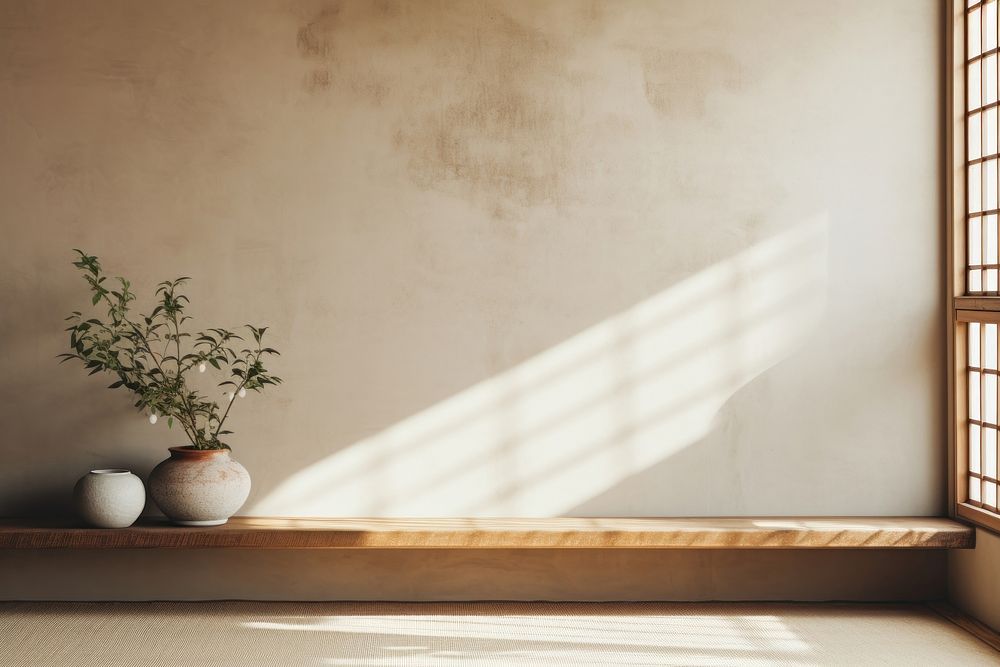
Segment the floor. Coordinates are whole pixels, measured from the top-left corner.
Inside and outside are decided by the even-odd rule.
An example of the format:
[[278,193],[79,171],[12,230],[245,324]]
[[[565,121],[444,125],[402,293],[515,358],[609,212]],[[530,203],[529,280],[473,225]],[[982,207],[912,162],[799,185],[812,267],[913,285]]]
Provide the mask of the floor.
[[309,665],[406,666],[471,665],[907,665],[1000,665],[1000,653],[922,605],[657,603],[293,603],[214,602],[205,603],[0,603],[0,666],[237,665]]

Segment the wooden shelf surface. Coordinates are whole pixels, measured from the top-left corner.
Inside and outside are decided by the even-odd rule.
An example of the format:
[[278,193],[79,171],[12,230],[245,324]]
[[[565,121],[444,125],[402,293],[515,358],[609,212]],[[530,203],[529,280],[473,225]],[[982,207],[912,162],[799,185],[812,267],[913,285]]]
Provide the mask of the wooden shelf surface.
[[790,549],[949,549],[974,547],[974,528],[946,518],[927,517],[873,518],[796,517],[774,518],[593,518],[513,519],[333,519],[233,517],[226,525],[214,527],[182,527],[145,519],[126,529],[99,529],[27,519],[0,519],[0,549],[193,549],[214,548],[247,549]]

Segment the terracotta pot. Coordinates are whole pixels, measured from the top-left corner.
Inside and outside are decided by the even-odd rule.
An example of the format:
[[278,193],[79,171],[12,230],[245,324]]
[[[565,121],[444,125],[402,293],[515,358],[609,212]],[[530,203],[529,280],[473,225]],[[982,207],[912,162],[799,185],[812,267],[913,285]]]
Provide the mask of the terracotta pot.
[[74,501],[78,514],[88,523],[99,528],[123,528],[132,525],[139,516],[144,508],[146,497],[144,486],[139,478],[126,469],[99,469],[93,470],[78,481],[74,489]]
[[180,525],[197,526],[223,525],[246,501],[251,487],[250,476],[242,465],[231,459],[229,450],[200,450],[186,446],[169,448],[171,457],[157,465],[150,474],[149,485],[151,496],[162,512],[173,522]]

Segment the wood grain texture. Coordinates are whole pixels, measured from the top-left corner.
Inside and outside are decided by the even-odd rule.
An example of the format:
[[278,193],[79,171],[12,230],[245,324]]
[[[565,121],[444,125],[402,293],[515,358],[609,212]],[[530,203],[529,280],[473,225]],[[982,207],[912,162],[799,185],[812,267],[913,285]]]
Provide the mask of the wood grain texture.
[[974,506],[966,502],[959,502],[956,507],[957,516],[963,520],[971,522],[983,528],[991,531],[1000,535],[1000,515],[986,509]]
[[223,526],[199,528],[173,526],[162,522],[145,521],[126,529],[97,529],[13,519],[0,520],[0,549],[191,549],[214,548],[243,549],[860,549],[938,549],[973,548],[976,539],[973,528],[949,519],[932,517],[861,518],[590,518],[516,519],[328,519],[235,517]]
[[933,549],[329,549],[0,549],[0,600],[389,600],[431,601],[452,600],[702,600],[923,601],[946,598],[947,556],[974,552]]

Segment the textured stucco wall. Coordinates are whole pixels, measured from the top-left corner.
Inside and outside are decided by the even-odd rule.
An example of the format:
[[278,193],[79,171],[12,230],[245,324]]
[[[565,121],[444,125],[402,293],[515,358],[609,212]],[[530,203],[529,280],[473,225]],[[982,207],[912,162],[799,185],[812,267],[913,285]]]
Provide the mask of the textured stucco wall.
[[145,475],[179,436],[134,414],[126,396],[54,358],[63,349],[62,316],[87,303],[69,249],[83,247],[143,289],[168,276],[191,275],[196,325],[268,323],[283,354],[274,370],[287,381],[278,391],[237,406],[233,446],[255,481],[247,513],[347,515],[523,515],[932,514],[942,511],[943,424],[941,307],[939,9],[933,0],[684,2],[23,2],[0,3],[0,195],[4,255],[0,267],[0,515],[63,511],[74,480],[91,467],[128,466]]

